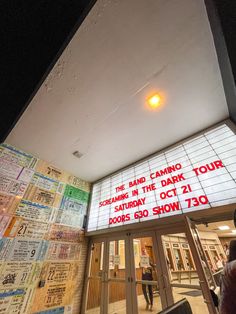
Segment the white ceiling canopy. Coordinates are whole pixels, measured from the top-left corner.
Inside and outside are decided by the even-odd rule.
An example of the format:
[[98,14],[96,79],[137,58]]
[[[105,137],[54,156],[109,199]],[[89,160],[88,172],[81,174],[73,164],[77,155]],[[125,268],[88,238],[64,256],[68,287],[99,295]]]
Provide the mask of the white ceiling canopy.
[[[203,231],[208,232],[212,231],[216,233],[220,237],[231,237],[236,238],[236,234],[235,232],[236,230],[234,224],[232,220],[228,220],[230,221],[224,221],[208,223],[204,225],[198,225],[197,227],[199,231]],[[222,230],[218,229],[225,226],[229,228],[228,229]]]
[[[133,0],[123,1],[98,0],[93,8],[54,67],[52,71],[7,139],[6,142],[33,154],[88,181],[94,181],[137,160],[191,135],[228,117],[228,111],[212,36],[203,0]],[[154,92],[159,92],[163,98],[163,103],[156,111],[148,110],[145,104],[146,98]],[[83,156],[78,158],[72,154],[76,150]]]

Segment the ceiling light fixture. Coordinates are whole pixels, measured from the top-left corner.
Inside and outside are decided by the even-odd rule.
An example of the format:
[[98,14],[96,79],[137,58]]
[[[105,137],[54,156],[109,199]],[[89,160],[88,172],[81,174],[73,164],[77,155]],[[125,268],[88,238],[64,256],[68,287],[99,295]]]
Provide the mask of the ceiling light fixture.
[[228,230],[231,228],[229,226],[225,225],[221,226],[219,226],[218,229],[224,231],[224,230]]
[[78,151],[75,151],[72,153],[75,157],[80,158],[84,155],[82,153]]
[[147,101],[149,105],[152,109],[155,109],[160,106],[161,102],[161,98],[160,95],[156,94],[152,95],[149,99],[148,97]]
[[236,230],[232,230],[232,233],[236,234]]

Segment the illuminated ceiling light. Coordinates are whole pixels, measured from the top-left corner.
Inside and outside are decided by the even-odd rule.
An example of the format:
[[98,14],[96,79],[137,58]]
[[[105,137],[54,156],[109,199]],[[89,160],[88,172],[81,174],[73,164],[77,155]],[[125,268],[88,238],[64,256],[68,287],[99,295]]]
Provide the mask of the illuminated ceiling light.
[[224,231],[224,230],[228,230],[231,228],[229,226],[225,225],[221,226],[219,226],[218,229]]
[[236,234],[236,230],[232,230],[232,233]]
[[155,109],[160,106],[161,102],[161,97],[157,94],[155,94],[149,98],[148,99],[147,101],[149,106],[153,109]]

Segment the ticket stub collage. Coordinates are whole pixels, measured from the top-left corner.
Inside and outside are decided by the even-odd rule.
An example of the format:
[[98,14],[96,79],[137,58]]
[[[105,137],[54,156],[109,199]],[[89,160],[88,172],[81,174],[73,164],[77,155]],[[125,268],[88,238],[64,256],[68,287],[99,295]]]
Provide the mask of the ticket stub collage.
[[0,273],[0,313],[5,314],[9,313],[30,314],[71,314],[73,310],[73,298],[79,278],[82,254],[80,249],[85,244],[83,226],[89,200],[90,184],[49,164],[15,148],[3,143],[0,147]]

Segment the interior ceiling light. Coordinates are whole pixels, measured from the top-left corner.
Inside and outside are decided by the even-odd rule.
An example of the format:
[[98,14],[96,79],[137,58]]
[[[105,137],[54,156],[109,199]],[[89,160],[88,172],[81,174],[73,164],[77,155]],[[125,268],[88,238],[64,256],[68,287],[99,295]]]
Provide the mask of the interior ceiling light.
[[232,230],[232,233],[236,234],[236,230]]
[[228,230],[231,228],[229,226],[225,225],[221,226],[219,226],[218,229],[221,230]]
[[160,95],[156,94],[153,95],[149,98],[147,100],[149,106],[153,109],[155,109],[160,106],[161,102],[161,98]]

